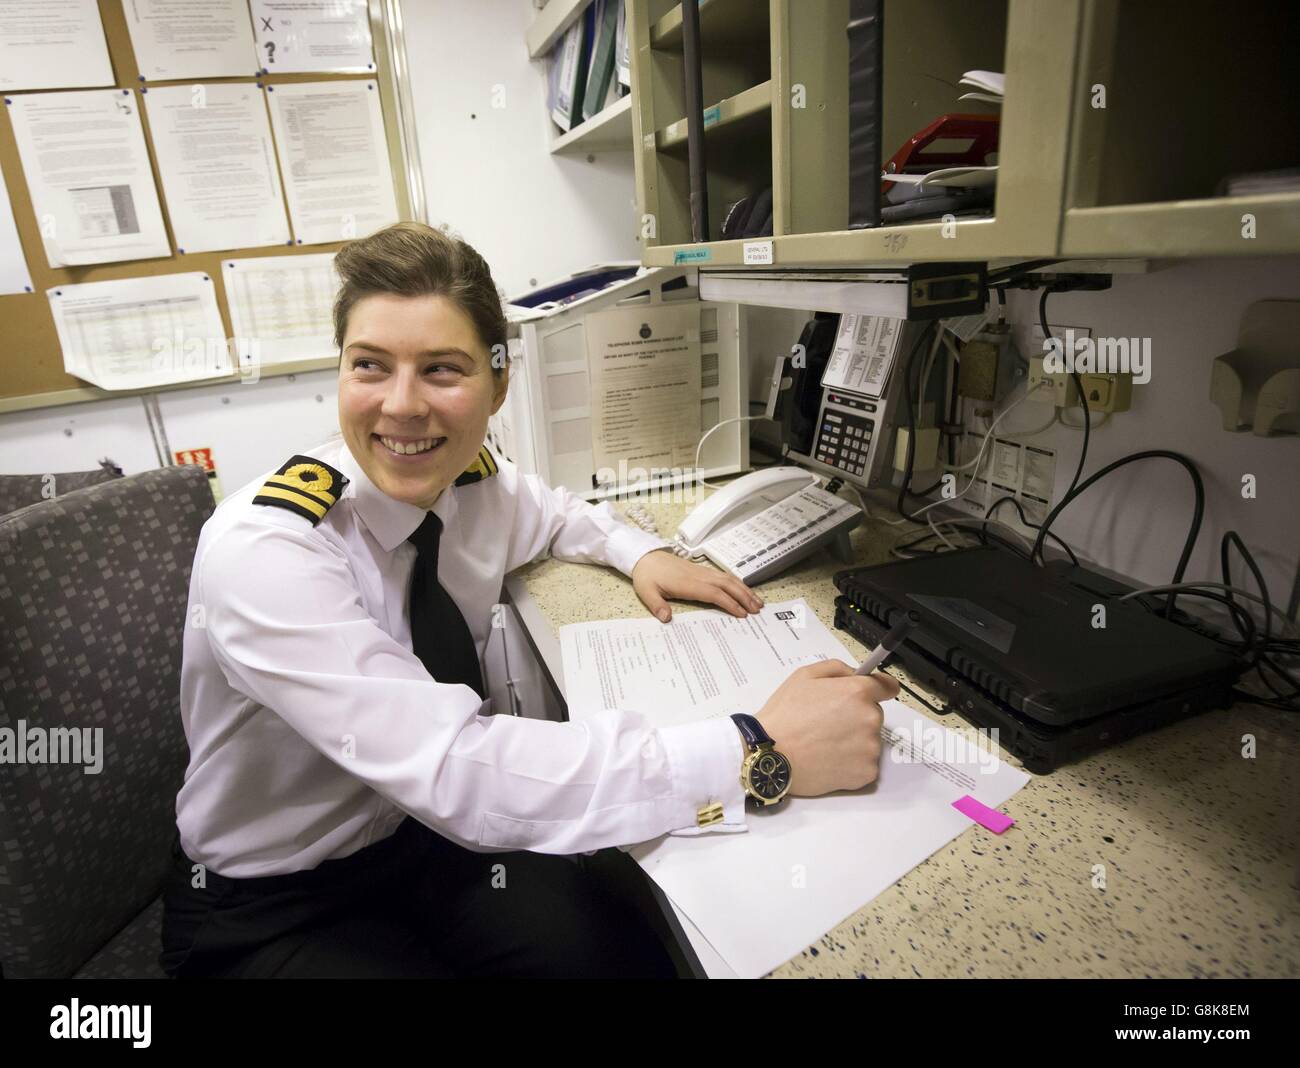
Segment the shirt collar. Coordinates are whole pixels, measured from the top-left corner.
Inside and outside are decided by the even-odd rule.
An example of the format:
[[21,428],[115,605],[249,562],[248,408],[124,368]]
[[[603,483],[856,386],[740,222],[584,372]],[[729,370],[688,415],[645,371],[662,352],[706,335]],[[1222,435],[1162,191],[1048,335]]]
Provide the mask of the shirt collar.
[[[428,513],[418,506],[397,500],[383,492],[372,482],[358,463],[345,442],[341,441],[338,462],[339,469],[350,481],[345,495],[353,497],[355,509],[370,532],[386,552],[391,552],[408,539]],[[432,510],[442,520],[444,528],[451,524],[457,510],[454,486],[448,486],[442,491]]]

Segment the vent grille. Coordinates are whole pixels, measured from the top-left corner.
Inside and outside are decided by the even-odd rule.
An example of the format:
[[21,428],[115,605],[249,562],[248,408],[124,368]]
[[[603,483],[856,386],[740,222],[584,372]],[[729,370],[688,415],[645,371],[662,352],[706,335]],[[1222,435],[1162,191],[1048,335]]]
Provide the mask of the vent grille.
[[719,382],[719,356],[715,353],[710,354],[702,354],[701,361],[701,389],[717,388]]
[[1003,679],[972,661],[959,650],[953,650],[949,658],[951,666],[981,689],[1006,704],[1011,704],[1011,689]]

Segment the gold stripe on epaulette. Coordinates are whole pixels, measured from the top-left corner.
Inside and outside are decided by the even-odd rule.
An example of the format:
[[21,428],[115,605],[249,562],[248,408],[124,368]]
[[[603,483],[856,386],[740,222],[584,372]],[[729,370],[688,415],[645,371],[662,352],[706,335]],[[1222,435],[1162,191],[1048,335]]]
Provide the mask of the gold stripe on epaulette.
[[308,496],[328,507],[336,503],[337,498],[332,494],[320,490],[308,489],[299,481],[286,478],[282,476],[270,476],[265,485],[274,485],[283,487]]
[[273,498],[290,502],[308,510],[314,514],[317,519],[323,518],[329,507],[313,499],[294,490],[283,489],[267,484],[259,491],[254,503],[272,503],[269,501],[259,502],[257,498]]
[[485,444],[480,449],[474,461],[455,481],[454,486],[462,486],[472,484],[497,474],[499,470],[497,463]]
[[315,526],[341,497],[349,481],[343,474],[327,464],[310,456],[295,455],[269,476],[253,499],[254,504],[279,507],[292,511],[308,520]]

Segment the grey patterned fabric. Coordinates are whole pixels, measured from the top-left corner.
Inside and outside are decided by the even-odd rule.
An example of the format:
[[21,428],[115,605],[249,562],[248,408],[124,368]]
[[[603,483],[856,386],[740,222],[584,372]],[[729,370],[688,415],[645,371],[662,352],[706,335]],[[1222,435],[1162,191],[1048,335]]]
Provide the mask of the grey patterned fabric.
[[20,508],[111,480],[122,477],[122,470],[106,461],[107,466],[91,471],[28,475],[0,475],[0,516]]
[[[205,472],[195,465],[181,465],[117,479],[0,516],[0,737],[27,738],[26,760],[0,763],[0,964],[6,977],[69,977],[158,897],[175,835],[175,796],[182,780],[188,752],[179,716],[179,673],[189,578],[200,529],[214,507]],[[102,730],[101,771],[90,774],[89,752],[64,751],[65,762],[48,762],[56,730]],[[52,744],[44,753],[30,747],[35,728]]]
[[163,907],[161,895],[130,923],[71,978],[78,979],[112,979],[169,978],[159,964]]

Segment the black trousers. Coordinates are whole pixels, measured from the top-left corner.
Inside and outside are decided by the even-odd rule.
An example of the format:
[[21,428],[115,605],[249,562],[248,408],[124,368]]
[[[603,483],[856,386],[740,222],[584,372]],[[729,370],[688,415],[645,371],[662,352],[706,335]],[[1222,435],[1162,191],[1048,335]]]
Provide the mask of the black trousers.
[[408,817],[391,837],[348,856],[295,874],[237,880],[206,872],[206,887],[194,888],[192,862],[176,843],[164,900],[161,965],[173,977],[451,978],[455,977],[672,978],[677,974],[670,958],[646,921],[570,858],[524,852],[478,853],[462,848]]

